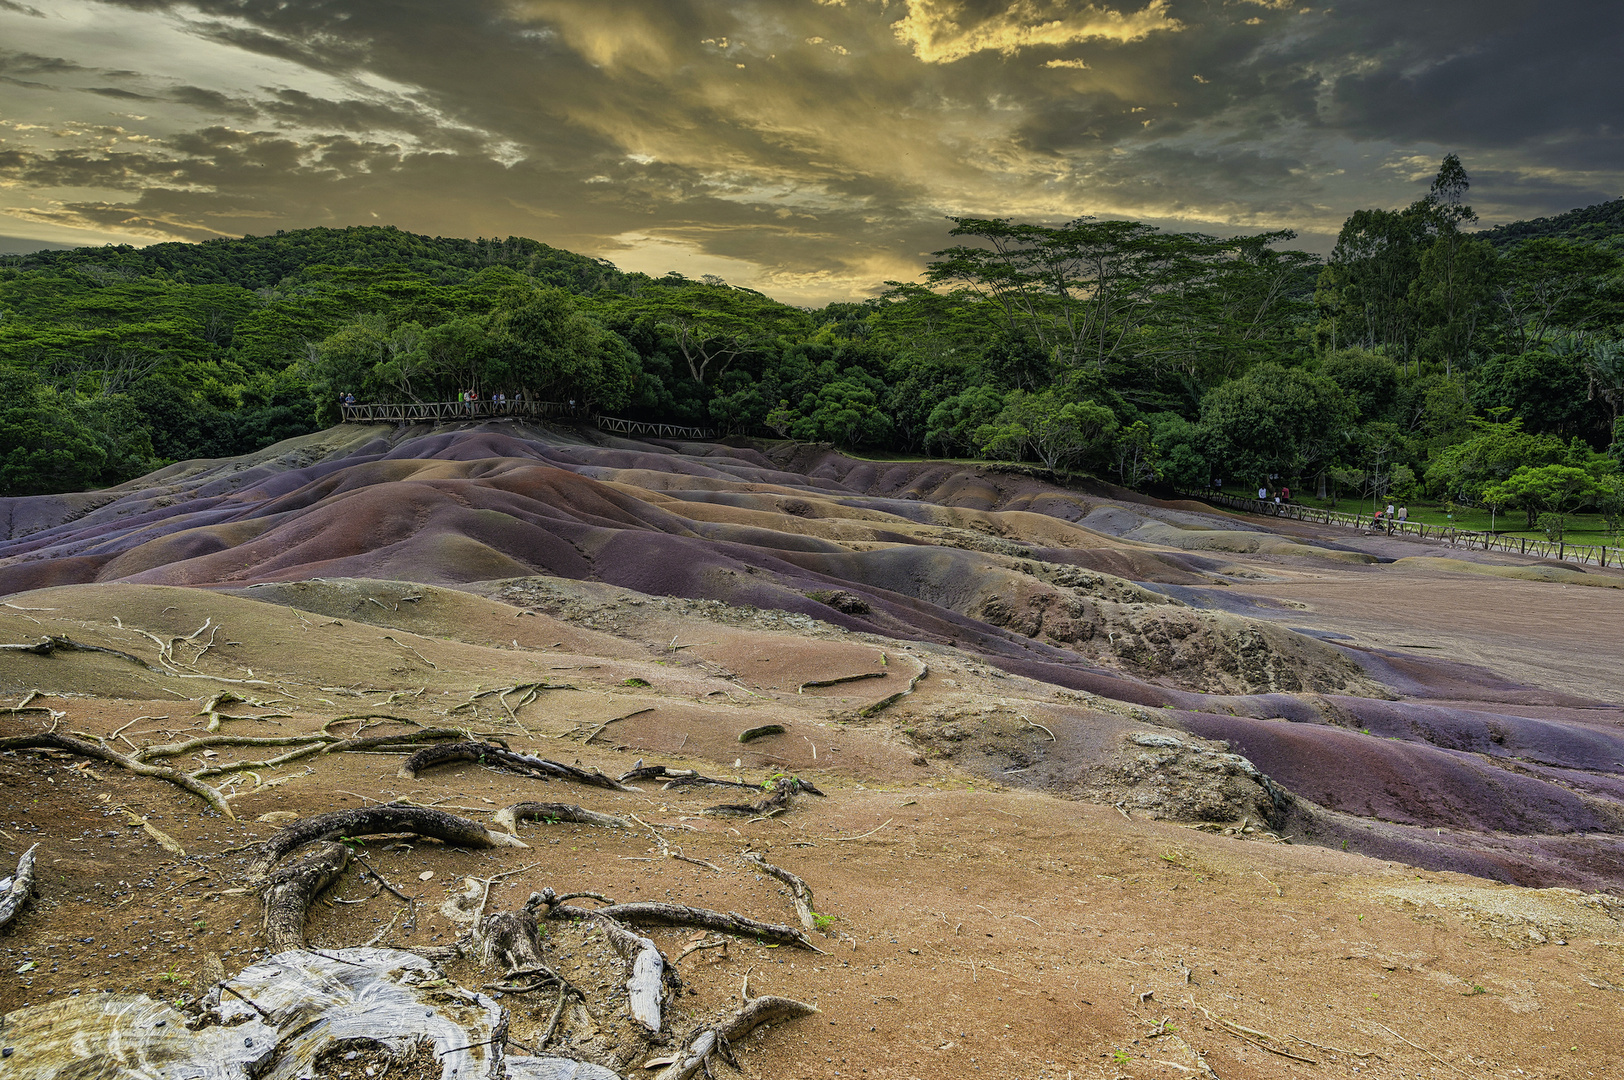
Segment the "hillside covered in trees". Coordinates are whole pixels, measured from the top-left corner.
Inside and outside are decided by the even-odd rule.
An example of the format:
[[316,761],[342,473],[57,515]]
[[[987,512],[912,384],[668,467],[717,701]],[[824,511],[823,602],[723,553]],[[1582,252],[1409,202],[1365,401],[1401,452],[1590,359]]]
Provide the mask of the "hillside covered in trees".
[[461,389],[576,402],[609,414],[710,426],[723,433],[827,441],[852,450],[1024,461],[1093,473],[1130,486],[1285,483],[1326,494],[1435,498],[1525,511],[1529,522],[1590,505],[1617,522],[1624,499],[1617,467],[1624,442],[1624,201],[1475,233],[1465,170],[1453,155],[1410,207],[1353,212],[1329,260],[1290,249],[1291,232],[1229,238],[1166,232],[1138,222],[1082,218],[1056,227],[996,219],[955,219],[956,246],[937,252],[920,282],[889,282],[874,299],[805,311],[713,278],[648,277],[528,240],[433,239],[386,228],[314,229],[194,244],[91,248],[0,257],[0,494],[31,494],[117,483],[173,459],[237,455],[336,421],[339,394],[375,401],[451,400]]

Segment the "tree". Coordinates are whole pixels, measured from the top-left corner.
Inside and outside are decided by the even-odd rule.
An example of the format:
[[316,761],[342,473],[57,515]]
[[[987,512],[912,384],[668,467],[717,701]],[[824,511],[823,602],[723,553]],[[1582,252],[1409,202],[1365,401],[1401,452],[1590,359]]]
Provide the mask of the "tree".
[[[1602,487],[1593,476],[1584,469],[1566,465],[1554,464],[1535,467],[1521,466],[1496,488],[1491,498],[1498,504],[1520,507],[1524,510],[1528,528],[1533,530],[1543,516],[1549,515],[1561,519],[1586,500],[1602,494]],[[1560,531],[1561,525],[1559,521],[1552,524]]]
[[64,490],[81,490],[95,483],[107,458],[94,432],[76,419],[34,373],[11,368],[0,368],[0,496],[32,495]]
[[989,386],[975,386],[942,401],[933,408],[928,417],[924,444],[927,451],[934,445],[943,453],[968,451],[974,443],[975,433],[980,427],[993,421],[1004,407],[1004,394],[997,389]]
[[1047,469],[1054,471],[1086,458],[1108,440],[1120,425],[1110,408],[1095,402],[1071,400],[1053,387],[1039,393],[1016,390],[1006,395],[1004,407],[993,421],[980,427],[974,435],[978,448],[984,456],[1006,460],[1024,460],[1028,454],[1036,457]]
[[1316,472],[1334,459],[1346,443],[1353,425],[1353,409],[1347,395],[1330,379],[1298,369],[1265,364],[1213,389],[1202,400],[1200,423],[1210,444],[1214,468],[1227,476],[1261,478],[1276,474],[1294,478]]
[[1126,487],[1137,488],[1158,478],[1160,463],[1159,449],[1156,444],[1150,426],[1144,420],[1139,420],[1119,433],[1113,445],[1114,464],[1120,481]]

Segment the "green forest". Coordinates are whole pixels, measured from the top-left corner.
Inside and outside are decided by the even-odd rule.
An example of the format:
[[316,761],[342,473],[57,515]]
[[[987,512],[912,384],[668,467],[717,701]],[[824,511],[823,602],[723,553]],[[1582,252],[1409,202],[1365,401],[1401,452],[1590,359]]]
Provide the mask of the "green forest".
[[575,403],[606,414],[711,427],[723,435],[826,441],[857,453],[1025,462],[1058,473],[1088,473],[1132,488],[1289,487],[1317,498],[1421,500],[1511,514],[1555,531],[1576,510],[1599,514],[1616,535],[1624,499],[1624,200],[1479,231],[1463,164],[1452,154],[1409,207],[1353,211],[1328,258],[1291,249],[1292,232],[1223,238],[1087,217],[1058,225],[960,217],[918,282],[885,282],[869,300],[802,310],[715,278],[651,277],[525,239],[434,239],[383,226],[289,231],[270,236],[0,255],[0,495],[37,494],[115,484],[177,459],[238,455],[336,422],[341,394],[363,401],[448,401],[464,389]]

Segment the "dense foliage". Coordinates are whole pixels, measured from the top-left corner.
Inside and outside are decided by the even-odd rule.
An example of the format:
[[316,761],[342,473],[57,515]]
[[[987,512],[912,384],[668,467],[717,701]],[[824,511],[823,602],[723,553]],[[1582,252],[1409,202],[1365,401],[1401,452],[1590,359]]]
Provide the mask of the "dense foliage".
[[1352,213],[1329,260],[1287,249],[1291,232],[1225,239],[1085,218],[1054,226],[995,219],[955,219],[956,246],[937,253],[919,283],[890,282],[871,300],[803,311],[713,278],[647,277],[531,241],[430,239],[389,228],[315,229],[240,240],[46,252],[0,260],[1,494],[58,490],[119,481],[169,459],[244,453],[335,420],[339,395],[382,401],[447,400],[466,389],[564,401],[619,415],[706,425],[724,433],[829,441],[851,449],[1030,461],[1052,470],[1087,470],[1130,485],[1288,484],[1334,496],[1415,498],[1424,491],[1465,504],[1522,510],[1531,524],[1617,501],[1624,377],[1624,202],[1474,234],[1465,168],[1451,155],[1426,193],[1404,209]]

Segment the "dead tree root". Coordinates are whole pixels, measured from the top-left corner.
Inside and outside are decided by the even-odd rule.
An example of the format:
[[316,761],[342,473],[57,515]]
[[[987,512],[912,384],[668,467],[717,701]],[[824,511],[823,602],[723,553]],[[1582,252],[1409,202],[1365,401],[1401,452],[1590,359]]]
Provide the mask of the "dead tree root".
[[585,809],[576,805],[557,803],[523,802],[506,807],[494,814],[493,823],[506,829],[516,835],[518,820],[535,820],[568,822],[602,827],[632,829],[632,823],[626,819]]
[[722,804],[707,808],[707,812],[753,816],[773,816],[788,809],[793,796],[802,792],[819,796],[824,794],[809,782],[796,777],[782,777],[776,781],[770,794],[763,798],[747,804]]
[[816,930],[816,912],[813,906],[813,892],[803,879],[784,869],[766,862],[758,852],[746,852],[743,857],[758,869],[789,887],[796,911],[804,930],[810,932]]
[[591,922],[602,930],[611,947],[626,961],[629,971],[626,983],[631,1017],[652,1034],[661,1032],[663,987],[668,984],[678,989],[682,983],[674,967],[667,964],[654,941],[630,930],[613,916],[603,911],[570,906],[560,902],[550,887],[538,893],[533,893],[525,905],[526,911],[538,911],[545,907],[548,918],[568,918]]
[[290,823],[265,840],[253,865],[253,875],[259,877],[284,856],[305,844],[345,837],[398,833],[414,833],[435,838],[454,845],[476,848],[529,846],[514,837],[490,830],[471,820],[430,808],[400,803],[390,803],[386,805],[331,812]]
[[0,928],[12,920],[32,896],[35,877],[35,860],[34,853],[38,846],[37,842],[27,850],[20,859],[15,874],[0,882]]
[[703,1068],[709,1073],[708,1059],[717,1054],[730,1061],[732,1057],[731,1045],[745,1038],[758,1026],[816,1014],[819,1010],[815,1006],[782,997],[762,996],[754,999],[716,1025],[703,1028],[689,1037],[676,1059],[656,1076],[654,1080],[687,1080]]
[[309,906],[348,868],[351,852],[343,843],[323,842],[312,852],[299,860],[277,868],[268,875],[262,886],[264,909],[263,924],[268,948],[272,953],[305,948],[304,925]]
[[189,775],[167,766],[146,763],[120,753],[105,745],[55,733],[35,734],[0,738],[0,751],[20,749],[56,749],[107,762],[126,769],[139,775],[164,779],[199,797],[230,820],[235,820],[235,815],[220,792]]

